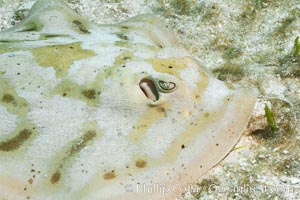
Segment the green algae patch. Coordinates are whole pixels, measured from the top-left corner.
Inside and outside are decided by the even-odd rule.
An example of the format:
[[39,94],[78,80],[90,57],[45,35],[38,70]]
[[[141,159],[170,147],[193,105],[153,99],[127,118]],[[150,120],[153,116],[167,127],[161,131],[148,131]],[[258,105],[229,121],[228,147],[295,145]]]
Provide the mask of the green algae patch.
[[299,56],[300,48],[299,40],[299,36],[297,36],[294,41],[293,53],[292,53],[294,57]]
[[36,62],[40,65],[44,67],[51,67],[51,66],[55,69],[57,77],[62,77],[66,76],[70,67],[75,61],[83,59],[92,57],[96,55],[94,51],[82,49],[81,46],[81,42],[76,42],[78,43],[74,43],[65,45],[54,45],[37,48],[33,49],[32,53]]
[[264,108],[265,110],[265,121],[267,126],[263,129],[259,129],[252,132],[251,135],[259,142],[263,142],[267,143],[273,147],[271,148],[277,148],[278,146],[293,145],[295,142],[287,142],[287,139],[292,140],[297,133],[296,129],[297,123],[297,111],[293,107],[297,107],[297,104],[281,100],[282,99],[271,98],[273,99],[269,99],[272,105],[272,109],[268,106]]
[[244,74],[243,70],[240,65],[239,65],[232,63],[225,63],[225,64],[217,68],[212,71],[217,77],[219,80],[226,81],[226,80],[237,81],[241,80],[244,76]]
[[270,108],[269,108],[267,104],[265,104],[265,109],[264,107],[266,117],[267,119],[268,124],[273,131],[278,130],[274,117],[273,113]]
[[65,80],[55,88],[54,91],[55,94],[59,94],[64,97],[69,98],[77,99],[83,101],[87,103],[87,105],[94,107],[98,105],[100,100],[99,101],[99,96],[101,92],[101,87],[96,85],[96,83],[89,87],[87,86],[81,86],[73,82],[66,80]]
[[275,29],[277,30],[274,31],[274,35],[278,37],[286,37],[286,33],[291,29],[293,28],[292,24],[296,21],[296,17],[292,15],[289,16],[285,18],[281,21],[281,25]]
[[279,129],[276,123],[274,113],[266,103],[264,108],[265,114],[265,118],[267,122],[267,126],[265,128],[256,130],[251,133],[252,136],[254,136],[254,138],[258,139],[258,141],[262,139],[264,141],[270,141],[275,140],[279,137],[278,132]]
[[188,14],[191,10],[192,7],[195,6],[191,1],[187,0],[172,0],[171,2],[170,0],[170,5],[180,14]]
[[13,18],[18,21],[19,21],[23,20],[26,16],[28,11],[27,9],[22,9],[20,10],[16,10],[14,14],[14,17]]
[[24,99],[18,96],[18,95],[15,90],[11,87],[5,79],[1,78],[0,79],[0,105],[4,106],[7,110],[9,112],[13,114],[17,115],[21,117],[26,115],[29,109],[28,106],[28,102]]
[[167,16],[174,17],[174,15],[178,15],[189,16],[197,15],[205,10],[207,10],[207,8],[204,8],[204,5],[195,1],[189,0],[159,0],[158,2],[157,0],[157,5],[154,7],[155,11],[163,14]]
[[275,72],[279,74],[283,77],[285,78],[288,77],[300,77],[300,49],[299,36],[297,36],[294,40],[294,45],[290,52],[282,58],[279,59],[280,66],[279,66]]
[[226,47],[222,57],[227,60],[230,60],[238,57],[243,54],[242,53],[241,49],[234,46],[229,46],[227,47]]
[[196,192],[197,193],[193,194],[196,199],[200,199],[200,198],[203,194],[204,193],[208,193],[215,192],[217,188],[215,188],[221,184],[221,183],[219,179],[213,176],[207,178],[205,178],[200,181],[202,182],[197,183],[198,189],[199,190],[195,190]]

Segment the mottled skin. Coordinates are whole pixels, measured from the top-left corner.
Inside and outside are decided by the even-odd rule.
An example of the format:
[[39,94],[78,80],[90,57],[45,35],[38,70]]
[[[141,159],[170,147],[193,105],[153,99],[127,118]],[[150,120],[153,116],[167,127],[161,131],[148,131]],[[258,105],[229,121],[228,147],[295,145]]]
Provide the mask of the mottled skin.
[[[238,140],[248,122],[257,94],[256,90],[244,88],[236,89],[231,85],[217,80],[208,74],[192,56],[178,44],[168,27],[157,18],[147,15],[142,15],[118,24],[97,26],[83,19],[60,0],[40,0],[33,7],[28,17],[17,26],[0,33],[0,197],[6,199],[142,199],[172,199],[182,192],[179,188],[193,182],[221,160],[232,148]],[[159,185],[169,190],[158,190],[150,187]]]

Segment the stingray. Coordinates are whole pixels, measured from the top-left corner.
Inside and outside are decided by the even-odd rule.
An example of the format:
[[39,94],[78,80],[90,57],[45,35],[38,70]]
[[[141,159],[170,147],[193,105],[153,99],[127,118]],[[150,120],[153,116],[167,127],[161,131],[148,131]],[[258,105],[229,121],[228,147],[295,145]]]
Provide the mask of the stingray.
[[0,33],[0,199],[175,199],[189,186],[226,156],[237,142],[246,127],[258,95],[257,89],[233,85],[216,79],[186,50],[180,46],[172,32],[162,20],[151,15],[140,15],[119,23],[108,25],[97,25],[85,20],[60,0],[37,0],[26,18],[17,25]]

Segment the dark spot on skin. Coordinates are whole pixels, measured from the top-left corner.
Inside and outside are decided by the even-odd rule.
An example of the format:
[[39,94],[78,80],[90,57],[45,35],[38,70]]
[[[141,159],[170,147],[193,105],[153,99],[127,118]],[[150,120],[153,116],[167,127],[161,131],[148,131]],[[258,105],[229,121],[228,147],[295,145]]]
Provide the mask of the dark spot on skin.
[[124,68],[127,66],[125,65],[121,66]]
[[15,150],[19,148],[25,141],[29,139],[29,138],[32,133],[29,129],[22,129],[24,130],[20,131],[18,135],[6,141],[2,142],[0,142],[0,151],[6,151],[6,152]]
[[169,69],[172,69],[174,67],[172,66],[168,66]]
[[209,117],[209,113],[205,112],[207,113],[204,113],[204,117],[206,118]]
[[185,147],[185,145],[183,143],[181,146],[181,149],[184,149]]
[[78,29],[83,33],[88,34],[90,33],[86,27],[82,24],[83,23],[77,20],[74,20],[73,22]]
[[33,183],[33,179],[31,177],[28,181],[29,184],[31,185]]
[[200,164],[200,168],[203,168],[202,164],[201,166]]
[[128,40],[128,37],[126,35],[122,34],[117,34],[117,35],[120,39],[127,40]]
[[28,188],[24,188],[24,191],[28,190],[26,189]]
[[17,63],[17,65],[20,65],[20,63]]
[[62,95],[63,97],[67,96],[67,93],[63,93]]
[[216,146],[219,146],[218,142],[217,144],[216,142]]
[[18,75],[20,75],[19,71],[17,74]]
[[156,109],[160,112],[166,112],[165,108],[161,107],[159,107]]
[[82,93],[86,98],[91,99],[95,99],[96,98],[96,94],[95,90],[91,89],[90,90],[86,90],[82,91]]
[[161,45],[157,45],[160,47],[158,48],[163,48],[163,46]]
[[122,29],[128,29],[130,27],[126,26],[121,26]]
[[59,181],[61,177],[61,173],[58,171],[54,173],[54,175],[53,173],[50,181],[53,185],[54,184],[58,183],[58,181]]
[[37,30],[36,26],[32,26],[32,27],[19,31],[22,32],[26,32],[33,31],[37,31]]
[[44,34],[43,37],[46,38],[51,38],[62,37],[66,37],[66,35],[54,34]]
[[165,117],[167,117],[167,113],[165,108],[163,107],[157,107],[157,111],[163,113]]
[[126,60],[127,60],[131,58],[132,57],[126,56],[121,59]]
[[1,100],[6,103],[10,103],[14,101],[15,101],[15,99],[13,95],[9,94],[4,94]]
[[110,180],[115,178],[116,176],[115,171],[113,170],[110,172],[108,172],[103,175],[103,178],[106,180]]
[[144,168],[146,165],[147,164],[146,161],[142,160],[143,159],[138,159],[135,164],[136,166],[136,167],[140,168]]
[[87,142],[91,140],[95,137],[96,137],[96,132],[92,130],[91,130],[89,131],[88,131],[84,134],[83,138],[84,142]]

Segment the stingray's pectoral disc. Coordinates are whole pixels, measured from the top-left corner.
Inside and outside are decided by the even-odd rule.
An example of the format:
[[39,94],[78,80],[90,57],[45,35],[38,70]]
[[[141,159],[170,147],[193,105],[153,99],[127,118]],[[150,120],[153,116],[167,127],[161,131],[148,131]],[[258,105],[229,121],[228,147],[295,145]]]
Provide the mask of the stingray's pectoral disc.
[[177,42],[175,36],[165,23],[157,17],[149,15],[141,15],[113,25],[96,25],[82,18],[62,0],[37,0],[28,16],[15,27],[0,32],[0,199],[76,199],[95,200],[176,199],[184,192],[199,178],[227,155],[239,139],[247,125],[258,94],[257,89],[235,88],[231,85],[220,81],[211,76],[204,67]]

